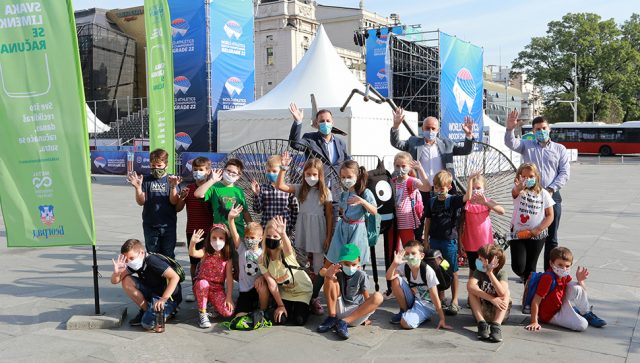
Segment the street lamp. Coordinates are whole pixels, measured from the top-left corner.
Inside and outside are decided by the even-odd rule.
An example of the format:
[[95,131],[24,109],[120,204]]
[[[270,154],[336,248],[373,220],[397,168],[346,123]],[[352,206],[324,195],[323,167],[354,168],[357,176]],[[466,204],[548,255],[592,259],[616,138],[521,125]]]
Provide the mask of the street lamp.
[[577,118],[578,102],[579,99],[577,93],[577,53],[575,52],[568,51],[566,52],[574,55],[574,78],[573,76],[574,84],[574,99],[570,101],[556,100],[556,102],[561,103],[570,103],[574,113],[574,118],[573,123],[577,122]]

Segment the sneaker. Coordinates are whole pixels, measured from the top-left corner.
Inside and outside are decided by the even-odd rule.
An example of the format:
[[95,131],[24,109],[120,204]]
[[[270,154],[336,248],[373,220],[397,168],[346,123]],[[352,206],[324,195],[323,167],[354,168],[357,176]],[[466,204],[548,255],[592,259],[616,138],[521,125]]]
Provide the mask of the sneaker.
[[205,312],[200,312],[199,315],[199,327],[202,328],[210,328],[211,326],[211,324],[209,320],[209,315]]
[[315,298],[313,299],[312,299],[310,304],[311,312],[315,315],[322,315],[324,314],[324,310],[320,303],[320,302],[319,298]]
[[[588,312],[582,315],[587,321],[590,326],[601,328],[607,325],[606,321],[602,319],[597,316],[591,311]],[[593,307],[590,308],[593,309]]]
[[349,338],[348,327],[347,323],[343,320],[341,319],[337,319],[334,328],[335,333],[340,337],[345,340]]
[[401,310],[393,316],[390,320],[390,323],[393,324],[400,324],[402,317],[405,311]]
[[528,305],[526,305],[522,307],[522,313],[526,315],[530,315],[531,313],[531,307]]
[[495,323],[491,323],[490,325],[490,329],[489,340],[493,342],[502,342],[503,338],[502,337],[501,329],[501,325]]
[[186,302],[193,302],[195,301],[195,297],[192,293],[188,293],[185,299]]
[[451,303],[450,305],[446,307],[445,311],[446,315],[452,316],[456,316],[458,314],[459,310],[460,309],[458,305],[454,303]]
[[139,326],[141,325],[141,321],[144,314],[144,311],[140,309],[137,315],[129,321],[130,326]]
[[490,331],[489,324],[485,321],[479,321],[477,327],[478,325],[478,331],[477,335],[479,339],[484,340],[489,339],[490,334],[489,336]]
[[324,333],[329,331],[334,328],[338,320],[336,317],[332,317],[328,316],[317,328],[318,333]]

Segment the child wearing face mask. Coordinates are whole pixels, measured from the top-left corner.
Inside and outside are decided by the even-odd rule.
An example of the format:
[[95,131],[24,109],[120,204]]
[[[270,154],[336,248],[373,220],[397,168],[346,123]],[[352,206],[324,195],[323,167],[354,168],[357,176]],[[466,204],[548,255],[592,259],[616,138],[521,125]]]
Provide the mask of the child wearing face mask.
[[[399,252],[394,252],[394,259],[386,273],[386,279],[391,282],[392,292],[397,301],[401,311],[391,318],[391,324],[400,324],[403,329],[414,329],[433,317],[437,313],[439,320],[437,328],[453,329],[445,323],[445,316],[439,296],[437,287],[439,283],[434,270],[423,261],[425,255],[423,246],[420,242],[413,240],[407,243],[404,249]],[[403,267],[406,262],[408,268]]]
[[[323,266],[324,254],[329,247],[333,230],[333,219],[332,196],[325,183],[323,163],[317,158],[308,159],[303,167],[303,173],[304,179],[301,184],[286,184],[284,179],[291,162],[291,157],[286,151],[282,156],[282,163],[276,184],[278,189],[296,196],[299,203],[299,212],[295,228],[296,246],[307,253],[312,254],[312,269],[317,274]],[[311,303],[314,314],[319,315],[323,313],[323,309],[318,299],[318,295],[322,285],[323,278],[317,278],[314,284],[313,298]]]
[[365,221],[365,212],[373,215],[377,214],[377,206],[375,198],[372,192],[366,188],[368,175],[365,167],[360,167],[356,161],[352,160],[348,160],[342,164],[339,172],[343,189],[339,199],[340,218],[337,223],[332,240],[326,255],[328,263],[339,263],[339,254],[343,245],[354,243],[360,249],[360,263],[363,265],[368,265],[370,250],[368,243],[367,232]]
[[[200,259],[196,279],[193,289],[199,312],[199,327],[208,329],[211,325],[207,312],[207,302],[210,302],[217,313],[225,318],[233,315],[234,307],[232,299],[233,281],[232,247],[229,238],[229,234],[225,225],[221,224],[214,224],[210,229],[206,239],[202,236],[206,233],[202,229],[194,231],[189,248],[189,256]],[[196,249],[196,244],[205,240],[204,249]]]
[[[528,279],[530,274],[535,271],[538,258],[544,245],[547,234],[547,229],[554,219],[553,208],[554,202],[548,191],[540,185],[540,174],[535,164],[531,163],[524,163],[518,168],[512,191],[513,203],[513,215],[511,223],[511,239],[510,244],[511,264],[513,272],[518,275],[523,283]],[[523,313],[528,314],[529,306],[523,306]]]
[[509,317],[511,303],[507,272],[503,268],[506,260],[504,252],[500,247],[494,244],[489,244],[481,247],[477,252],[477,258],[474,262],[474,271],[467,284],[470,305],[472,313],[478,324],[478,338],[482,340],[488,340],[492,342],[502,342],[501,323]]
[[262,242],[262,248],[264,252],[261,256],[259,262],[260,268],[268,289],[277,306],[273,314],[274,324],[283,324],[288,321],[300,326],[305,324],[309,315],[309,304],[312,293],[312,282],[308,275],[298,264],[295,252],[286,233],[286,220],[279,216],[268,222]]
[[588,277],[589,273],[586,267],[578,267],[576,271],[576,281],[572,281],[570,270],[573,263],[573,256],[571,251],[564,247],[557,247],[550,251],[550,268],[540,278],[532,301],[531,312],[531,323],[524,328],[531,331],[541,330],[540,322],[548,323],[576,331],[585,331],[589,325],[595,327],[602,327],[606,325],[606,321],[600,318],[593,313],[588,299],[585,282]]
[[[394,156],[394,171],[396,176],[390,180],[395,189],[395,203],[397,234],[398,240],[401,244],[399,247],[397,242],[393,250],[400,250],[410,240],[415,240],[415,235],[414,230],[419,228],[423,211],[416,210],[416,206],[422,202],[420,191],[427,192],[431,190],[431,186],[421,164],[413,159],[410,153],[406,152],[400,152]],[[416,171],[420,179],[410,176],[411,169]]]
[[[192,171],[194,182],[182,189],[179,195],[179,199],[175,209],[179,212],[186,206],[187,219],[186,228],[186,240],[190,242],[194,231],[199,229],[206,230],[213,224],[213,218],[210,204],[204,202],[202,198],[196,198],[194,194],[197,188],[203,184],[209,179],[221,180],[222,171],[218,170],[213,171],[211,168],[211,161],[205,157],[197,157],[192,162]],[[195,280],[196,267],[200,260],[189,256],[190,264],[190,274],[192,282]],[[186,302],[192,302],[196,300],[192,293],[188,293],[186,297]],[[196,245],[196,249],[202,249],[202,242]],[[186,249],[189,250],[189,245]]]
[[264,229],[268,221],[278,215],[282,216],[287,220],[288,234],[293,242],[295,239],[294,229],[296,226],[298,211],[298,202],[295,195],[281,191],[276,186],[277,179],[282,165],[282,160],[280,155],[271,155],[267,161],[265,174],[267,182],[260,185],[254,180],[252,181],[253,201],[253,208],[255,213],[261,214],[261,225]]
[[491,221],[489,216],[492,211],[502,216],[506,210],[488,197],[486,191],[486,181],[484,177],[478,173],[469,176],[466,194],[465,213],[463,233],[461,241],[468,258],[469,272],[470,279],[476,269],[476,260],[478,257],[478,250],[483,246],[493,244],[493,233]]
[[339,259],[341,263],[331,265],[328,269],[323,268],[325,277],[324,288],[328,313],[327,318],[318,326],[317,331],[323,333],[333,329],[340,338],[349,339],[348,327],[370,324],[369,318],[384,300],[382,296],[378,291],[370,295],[367,289],[367,274],[359,267],[360,257],[360,252],[356,244],[347,244],[341,247]]

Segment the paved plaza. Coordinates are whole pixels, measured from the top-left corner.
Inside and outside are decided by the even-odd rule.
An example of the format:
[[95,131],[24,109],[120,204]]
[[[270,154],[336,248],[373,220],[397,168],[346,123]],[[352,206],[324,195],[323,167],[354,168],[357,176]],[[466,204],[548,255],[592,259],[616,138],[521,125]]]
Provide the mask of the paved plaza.
[[[127,185],[123,176],[97,176],[93,184],[93,197],[97,230],[98,259],[101,275],[99,280],[101,309],[108,314],[114,314],[127,305],[129,314],[121,328],[94,330],[66,330],[66,323],[72,315],[91,315],[94,310],[91,247],[71,247],[32,249],[19,248],[7,249],[5,229],[0,218],[0,266],[4,267],[0,280],[0,361],[129,362],[155,361],[294,362],[424,361],[431,359],[442,362],[549,361],[614,362],[640,362],[640,328],[638,324],[640,305],[640,169],[637,163],[614,164],[578,163],[572,165],[571,180],[563,191],[563,214],[559,233],[561,244],[571,248],[578,264],[589,266],[588,293],[595,312],[609,323],[603,329],[589,328],[586,332],[577,333],[545,325],[540,332],[527,332],[524,327],[530,319],[519,312],[522,286],[517,284],[508,265],[514,308],[503,328],[504,342],[495,344],[476,340],[476,325],[469,309],[463,308],[457,317],[448,317],[447,322],[455,328],[450,331],[437,331],[433,320],[412,331],[403,331],[387,322],[398,309],[395,300],[387,300],[372,317],[373,325],[350,329],[351,339],[340,342],[333,333],[319,334],[314,330],[324,317],[312,316],[305,327],[275,327],[249,332],[227,331],[218,323],[208,330],[197,327],[195,303],[183,303],[177,319],[169,322],[164,334],[148,333],[125,323],[138,311],[118,286],[111,285],[109,280],[112,270],[111,258],[116,256],[123,241],[129,238],[142,238],[141,208],[135,204],[133,188]],[[188,266],[186,246],[177,247],[176,253],[183,266]],[[178,239],[184,241],[185,212],[179,215]],[[461,269],[461,287],[466,285],[467,269]],[[464,302],[467,294],[464,288],[459,301]],[[382,256],[382,245],[378,243],[378,256]],[[380,258],[377,266],[385,266]]]

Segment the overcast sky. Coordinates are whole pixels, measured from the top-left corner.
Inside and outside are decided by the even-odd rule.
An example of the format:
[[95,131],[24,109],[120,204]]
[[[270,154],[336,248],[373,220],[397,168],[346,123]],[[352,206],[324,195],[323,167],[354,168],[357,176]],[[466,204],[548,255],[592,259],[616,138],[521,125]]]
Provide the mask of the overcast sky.
[[[483,47],[485,51],[484,60],[485,65],[492,64],[508,65],[534,36],[541,36],[545,34],[548,22],[559,19],[568,12],[591,12],[599,14],[605,19],[614,18],[616,22],[621,23],[628,19],[633,12],[640,12],[640,0],[525,0],[521,1],[489,0],[364,0],[366,9],[384,16],[394,13],[399,14],[403,24],[421,24],[424,30],[440,30]],[[144,0],[71,0],[77,10],[94,7],[111,8],[120,8],[141,5]],[[323,0],[318,2],[322,4],[351,7],[358,7],[360,0]]]

